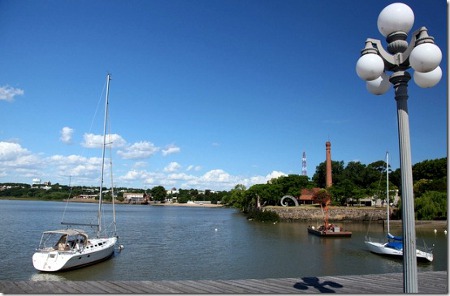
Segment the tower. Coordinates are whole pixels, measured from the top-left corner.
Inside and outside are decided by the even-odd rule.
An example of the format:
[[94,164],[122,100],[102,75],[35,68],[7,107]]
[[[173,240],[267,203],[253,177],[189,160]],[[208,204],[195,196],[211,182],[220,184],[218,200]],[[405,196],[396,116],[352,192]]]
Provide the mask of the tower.
[[331,153],[331,144],[328,140],[326,143],[326,188],[331,187],[332,183],[332,172]]
[[302,175],[305,176],[307,175],[307,171],[306,156],[306,152],[303,152],[302,163]]

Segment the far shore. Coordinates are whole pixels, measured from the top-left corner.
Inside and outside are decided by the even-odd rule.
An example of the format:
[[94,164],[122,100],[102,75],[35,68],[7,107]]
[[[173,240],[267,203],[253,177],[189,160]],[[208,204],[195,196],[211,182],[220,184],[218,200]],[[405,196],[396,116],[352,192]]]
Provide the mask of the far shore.
[[[429,229],[433,230],[436,229],[437,231],[444,230],[448,229],[448,220],[416,220],[415,223],[416,229],[422,229],[426,230]],[[194,203],[157,203],[151,202],[146,205],[157,206],[182,207],[194,207],[215,208],[224,207],[224,204],[216,204],[204,203],[200,204]],[[76,198],[71,198],[68,202],[91,203],[97,203],[97,200]],[[402,220],[390,220],[390,226],[394,228],[402,228]],[[41,199],[29,198],[0,198],[0,200],[18,200],[29,201],[33,200],[36,201]],[[118,204],[127,204],[129,203],[123,202],[115,202]],[[40,200],[43,201],[58,201],[56,200]],[[67,202],[67,199],[65,199],[61,202]],[[131,205],[142,205],[140,204],[130,204]],[[112,203],[107,201],[104,203]],[[145,204],[141,206],[146,206]]]

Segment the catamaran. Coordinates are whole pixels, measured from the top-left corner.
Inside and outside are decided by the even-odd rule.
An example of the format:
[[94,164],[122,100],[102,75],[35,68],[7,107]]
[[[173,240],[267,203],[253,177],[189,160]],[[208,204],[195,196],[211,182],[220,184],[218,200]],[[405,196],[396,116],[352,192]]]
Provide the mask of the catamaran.
[[[103,137],[102,160],[97,219],[97,223],[81,223],[61,222],[62,225],[67,225],[66,229],[53,230],[43,232],[39,246],[32,257],[33,266],[36,270],[47,272],[53,272],[78,268],[100,262],[111,258],[114,254],[115,248],[118,238],[116,228],[114,199],[113,184],[111,185],[113,216],[113,225],[114,229],[112,234],[107,234],[105,229],[103,229],[102,222],[103,185],[105,162],[105,148],[107,144],[107,135],[106,131],[107,127],[109,102],[109,86],[111,78],[108,73],[106,85],[105,111]],[[75,226],[82,227],[90,227],[96,229],[95,237],[91,237],[83,230],[76,228],[70,228]]]
[[[395,236],[390,233],[389,220],[390,213],[389,212],[389,182],[388,153],[386,153],[386,192],[387,214],[387,241],[383,242],[374,242],[371,238],[366,236],[365,243],[370,252],[382,255],[398,257],[403,257],[403,238],[399,236]],[[433,255],[432,250],[424,246],[423,250],[417,249],[416,247],[416,255],[417,259],[425,260],[431,262],[433,261]]]

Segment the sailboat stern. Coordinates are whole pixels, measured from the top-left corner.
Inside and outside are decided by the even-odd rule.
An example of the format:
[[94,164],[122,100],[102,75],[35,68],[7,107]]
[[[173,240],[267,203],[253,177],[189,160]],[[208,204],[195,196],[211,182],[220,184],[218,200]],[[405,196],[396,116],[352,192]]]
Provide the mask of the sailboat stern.
[[32,257],[32,260],[34,268],[40,271],[51,272],[62,270],[67,263],[72,257],[72,254],[68,252],[50,251],[36,251]]

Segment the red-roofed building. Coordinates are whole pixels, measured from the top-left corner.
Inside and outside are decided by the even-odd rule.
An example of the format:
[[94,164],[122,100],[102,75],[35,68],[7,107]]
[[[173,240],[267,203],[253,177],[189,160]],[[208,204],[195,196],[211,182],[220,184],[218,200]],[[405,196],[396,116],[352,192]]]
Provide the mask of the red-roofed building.
[[310,189],[303,189],[301,190],[301,194],[298,200],[300,204],[312,204],[317,203],[315,199],[316,194],[322,189],[320,188],[314,188]]

